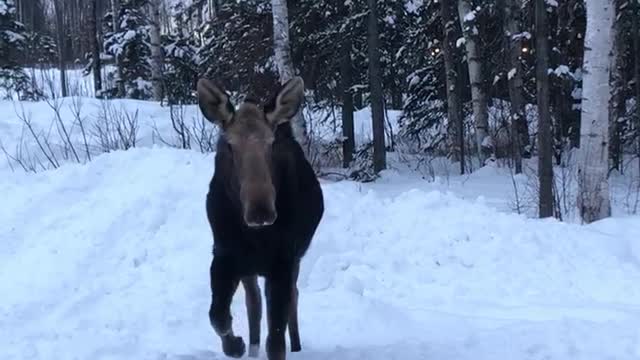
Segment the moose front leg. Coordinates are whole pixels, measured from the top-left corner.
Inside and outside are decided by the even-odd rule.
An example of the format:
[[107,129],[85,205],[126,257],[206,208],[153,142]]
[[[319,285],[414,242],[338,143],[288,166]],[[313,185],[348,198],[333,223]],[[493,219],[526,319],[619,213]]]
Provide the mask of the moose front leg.
[[262,315],[262,304],[260,291],[258,283],[257,276],[249,276],[242,279],[243,286],[245,290],[245,299],[246,303],[249,327],[249,357],[258,357],[259,353],[260,335],[260,323]]
[[232,327],[232,319],[230,311],[231,302],[238,285],[239,281],[238,277],[233,273],[231,265],[224,257],[214,257],[210,270],[210,275],[212,296],[212,300],[209,315],[210,321],[213,328],[220,338],[222,343],[223,351],[227,356],[238,358],[242,357],[245,352],[245,345],[243,339],[235,336]]
[[265,290],[267,301],[268,337],[267,338],[266,349],[269,360],[285,360],[285,334],[289,317],[292,298],[293,274],[293,269],[289,266],[286,270],[278,272],[267,277]]

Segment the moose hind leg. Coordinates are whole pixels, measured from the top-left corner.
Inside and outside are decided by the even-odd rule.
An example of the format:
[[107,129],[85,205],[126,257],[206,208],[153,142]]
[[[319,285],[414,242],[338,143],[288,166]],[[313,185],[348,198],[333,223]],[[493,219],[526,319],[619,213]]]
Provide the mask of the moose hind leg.
[[245,352],[245,345],[242,338],[234,336],[232,325],[232,319],[230,311],[231,302],[239,282],[238,278],[230,271],[231,267],[224,258],[220,258],[214,257],[211,265],[210,272],[212,299],[209,316],[212,327],[221,339],[223,351],[225,355],[236,358],[242,357]]
[[260,344],[260,325],[262,314],[262,303],[259,285],[258,286],[257,276],[249,276],[242,279],[243,286],[245,290],[245,298],[247,310],[249,327],[249,357],[258,357]]
[[293,281],[291,289],[291,303],[289,313],[289,324],[288,324],[291,352],[297,352],[301,351],[301,344],[298,325],[298,298],[299,294],[297,286],[297,280],[299,272],[299,263],[294,266],[293,277]]

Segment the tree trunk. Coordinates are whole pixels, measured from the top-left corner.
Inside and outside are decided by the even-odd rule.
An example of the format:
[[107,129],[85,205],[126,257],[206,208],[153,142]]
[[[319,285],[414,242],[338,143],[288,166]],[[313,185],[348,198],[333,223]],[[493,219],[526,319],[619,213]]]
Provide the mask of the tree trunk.
[[60,79],[61,93],[62,97],[68,96],[68,91],[66,73],[66,62],[64,56],[65,41],[64,36],[65,32],[64,21],[64,9],[63,4],[65,3],[61,0],[54,0],[54,9],[56,21],[57,44],[58,50],[58,60],[60,75]]
[[95,97],[101,97],[102,89],[101,67],[100,48],[99,48],[97,20],[98,15],[97,2],[99,0],[89,0],[88,4],[89,20],[89,29],[90,45],[92,53],[92,69],[94,84]]
[[536,0],[535,5],[536,56],[537,103],[539,115],[538,126],[538,149],[539,153],[538,164],[539,186],[539,216],[542,218],[553,216],[554,203],[553,190],[553,151],[551,129],[551,121],[549,105],[549,84],[548,67],[549,56],[547,32],[547,16],[545,0]]
[[368,18],[368,35],[369,80],[371,112],[372,116],[373,142],[373,159],[374,171],[377,173],[386,168],[385,132],[384,129],[384,114],[383,95],[382,80],[380,62],[377,9],[376,0],[368,0],[369,13]]
[[460,163],[460,174],[464,174],[464,168],[465,166],[462,151],[464,143],[459,141],[462,137],[463,126],[461,112],[460,88],[457,86],[459,74],[456,69],[456,48],[455,43],[457,39],[457,28],[454,16],[454,0],[441,0],[441,15],[444,26],[444,36],[443,53],[445,65],[446,79],[447,108],[448,124],[448,134],[452,159]]
[[608,124],[608,106],[611,95],[609,78],[611,65],[611,55],[614,41],[613,28],[615,13],[613,0],[590,0],[586,2],[587,8],[587,23],[585,39],[585,44],[582,110],[581,119],[579,160],[578,165],[578,209],[583,222],[590,223],[607,217],[611,214],[609,194],[608,176]]
[[[123,78],[122,73],[122,66],[120,58],[117,56],[115,56],[116,68],[116,76],[115,83],[116,81],[117,92],[116,97],[125,97],[125,90]],[[120,18],[119,20],[120,12],[120,0],[111,0],[113,21],[113,29],[114,33],[119,32],[120,28]]]
[[352,74],[351,47],[352,47],[350,35],[345,35],[342,46],[341,71],[342,105],[342,132],[343,138],[342,142],[343,148],[343,167],[348,168],[352,162],[355,149],[354,120],[354,111],[353,96],[350,90],[352,83]]
[[528,144],[528,129],[525,113],[525,105],[523,96],[522,59],[522,38],[520,22],[521,16],[522,0],[504,0],[504,31],[507,37],[506,42],[509,51],[510,67],[507,73],[508,80],[509,94],[511,102],[511,119],[510,127],[512,151],[516,174],[522,173],[522,155],[524,151],[524,147]]
[[354,96],[354,106],[355,110],[360,110],[364,108],[364,103],[362,90],[359,87],[358,90],[355,91]]
[[487,98],[483,85],[482,66],[482,62],[480,50],[476,42],[475,35],[472,30],[466,31],[467,23],[472,21],[471,14],[473,14],[469,0],[459,0],[458,5],[459,18],[465,39],[465,44],[471,89],[474,123],[476,134],[476,141],[477,149],[482,166],[493,151],[493,141],[489,135],[488,130],[488,121]]
[[[553,126],[554,142],[554,155],[556,165],[561,165],[565,144],[564,140],[565,138],[568,120],[571,112],[571,103],[572,99],[571,92],[571,83],[563,76],[555,76],[554,99],[554,104],[553,108],[555,113]],[[554,40],[558,47],[557,51],[553,52],[556,64],[570,66],[567,55],[569,54],[571,43],[568,36],[572,27],[569,23],[573,9],[571,6],[571,1],[560,2],[557,8],[557,27],[554,35]]]
[[[624,117],[626,109],[625,102],[625,69],[624,56],[627,50],[627,45],[625,33],[624,34],[622,19],[618,16],[614,22],[613,28],[614,30],[614,45],[613,54],[614,64],[611,73],[611,83],[612,87],[611,92],[611,100],[609,106],[610,152],[611,168],[622,172],[622,160],[623,158],[620,120]],[[619,3],[622,7],[626,1],[614,0],[613,3]],[[616,8],[621,9],[621,7],[615,6]]]
[[632,14],[633,21],[632,26],[632,36],[634,40],[633,44],[634,50],[635,66],[635,109],[636,131],[637,153],[640,169],[640,3],[636,2],[634,14]]
[[397,68],[397,65],[393,60],[388,66],[390,74],[391,80],[389,84],[390,88],[391,105],[391,109],[396,110],[402,110],[403,104],[403,96],[402,91],[399,85],[399,80]]
[[[284,83],[296,75],[291,57],[289,34],[289,28],[287,0],[271,0],[272,9],[275,58],[281,83]],[[308,153],[310,144],[309,141],[306,124],[301,112],[299,112],[294,119],[294,128],[297,140],[301,143],[306,153]]]
[[162,101],[163,97],[163,83],[162,79],[163,69],[163,63],[164,63],[160,32],[160,0],[152,0],[149,2],[151,15],[150,22],[150,37],[151,59],[151,76],[153,96],[155,101]]

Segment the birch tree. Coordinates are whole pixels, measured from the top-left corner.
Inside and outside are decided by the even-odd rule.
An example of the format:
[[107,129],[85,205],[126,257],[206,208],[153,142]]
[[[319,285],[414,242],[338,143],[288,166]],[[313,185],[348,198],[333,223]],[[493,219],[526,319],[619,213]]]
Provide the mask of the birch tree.
[[488,121],[487,96],[483,88],[482,63],[480,50],[477,43],[477,28],[474,24],[475,18],[475,11],[473,11],[469,0],[458,0],[458,12],[461,25],[464,34],[466,55],[469,72],[473,110],[474,125],[476,134],[476,141],[477,149],[482,165],[486,161],[493,148],[493,141],[488,132]]
[[149,7],[151,15],[149,24],[150,26],[150,39],[151,61],[151,75],[153,98],[156,101],[161,101],[163,97],[162,81],[163,67],[163,63],[164,63],[161,43],[160,28],[160,0],[150,0]]
[[458,75],[456,65],[456,58],[455,54],[456,48],[455,43],[457,39],[456,25],[454,14],[455,9],[453,0],[441,0],[440,5],[440,9],[443,25],[444,23],[444,34],[443,55],[445,64],[447,103],[447,112],[449,139],[450,148],[453,160],[460,162],[460,174],[464,174],[465,170],[464,155],[464,140],[460,90],[458,83]]
[[[295,76],[294,68],[291,56],[289,33],[289,24],[287,2],[286,0],[271,0],[273,23],[273,32],[275,59],[280,81],[283,84],[290,79]],[[297,139],[303,146],[306,152],[308,152],[310,143],[308,137],[306,123],[300,111],[293,120],[294,128],[294,133]]]
[[608,131],[608,106],[611,96],[611,88],[609,80],[614,39],[614,33],[613,29],[615,13],[613,0],[590,0],[586,2],[587,20],[585,43],[583,89],[580,137],[580,147],[578,169],[578,209],[583,222],[590,223],[607,217],[611,214],[609,194],[608,176],[608,144],[609,140]]

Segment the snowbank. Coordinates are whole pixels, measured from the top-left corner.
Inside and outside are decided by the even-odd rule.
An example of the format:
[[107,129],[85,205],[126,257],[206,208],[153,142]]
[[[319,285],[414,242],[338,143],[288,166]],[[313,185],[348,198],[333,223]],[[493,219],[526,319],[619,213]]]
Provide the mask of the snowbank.
[[[302,267],[300,309],[303,352],[291,359],[635,359],[640,357],[640,287],[640,217],[611,219],[587,226],[535,220],[499,212],[479,200],[464,200],[451,193],[421,190],[423,182],[366,184],[323,183],[327,212]],[[4,206],[0,207],[0,342],[4,359],[223,359],[219,343],[208,323],[209,288],[208,275],[212,238],[204,213],[204,198],[213,168],[213,157],[192,151],[152,148],[106,154],[85,165],[70,165],[33,175],[4,172],[0,178]],[[241,290],[232,305],[238,334],[248,334]]]
[[[119,137],[113,126],[113,120],[119,117],[136,119],[135,147],[165,146],[169,144],[173,146],[183,146],[182,140],[174,129],[172,122],[172,110],[174,119],[178,122],[182,120],[190,133],[187,141],[194,150],[199,148],[198,137],[205,133],[205,137],[210,137],[214,146],[218,129],[203,118],[197,105],[187,105],[179,107],[160,106],[159,102],[123,99],[103,100],[87,97],[74,96],[55,100],[36,102],[23,102],[0,100],[0,112],[3,116],[0,122],[0,142],[11,156],[20,155],[25,158],[34,158],[48,168],[48,159],[43,154],[38,144],[26,125],[25,120],[30,123],[42,142],[48,142],[60,163],[74,161],[60,124],[64,124],[65,128],[74,147],[82,160],[86,159],[85,140],[88,144],[89,153],[93,156],[112,150],[102,147],[101,131],[111,126],[109,131],[113,137]],[[339,112],[335,113],[337,124],[327,119],[328,111],[304,112],[314,138],[329,142],[342,137]],[[355,113],[354,117],[356,145],[360,145],[372,139],[372,127],[370,109],[366,108]],[[387,142],[390,142],[390,128],[397,135],[399,111],[387,111]],[[8,167],[7,161],[0,161],[0,169]],[[58,119],[52,105],[58,108],[61,122]],[[85,130],[84,135],[79,120],[81,120]],[[13,161],[15,167],[20,167]]]

